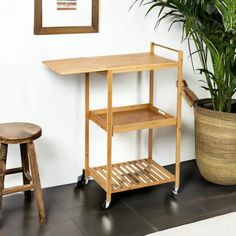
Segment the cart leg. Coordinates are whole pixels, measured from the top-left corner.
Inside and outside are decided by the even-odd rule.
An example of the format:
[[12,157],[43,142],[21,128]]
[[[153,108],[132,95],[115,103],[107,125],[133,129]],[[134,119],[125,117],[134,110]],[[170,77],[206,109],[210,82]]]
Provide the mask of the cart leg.
[[89,101],[90,89],[89,91],[90,78],[89,73],[86,73],[85,76],[85,177],[85,184],[88,184],[89,180],[90,180],[89,175],[89,108]]
[[113,132],[112,127],[113,122],[112,105],[112,84],[113,76],[111,71],[108,71],[107,74],[107,91],[108,89],[107,98],[107,170],[106,189],[106,200],[104,206],[106,210],[110,205],[112,190],[112,136]]
[[178,194],[178,192],[180,184],[180,152],[181,134],[181,118],[182,100],[182,77],[183,77],[182,73],[183,54],[181,50],[179,53],[179,57],[178,76],[178,80],[177,99],[177,116],[176,135],[176,158],[175,179],[176,177],[175,183],[175,187],[173,192],[174,194]]
[[[154,103],[154,70],[152,70],[150,71],[149,86],[149,101],[150,105],[153,105]],[[153,154],[153,129],[149,129],[148,132],[148,159],[150,159],[151,161]]]
[[85,184],[89,184],[88,183],[90,179],[88,175],[89,175],[89,84],[90,80],[89,73],[86,73],[85,76],[85,169],[83,169],[82,174],[82,175],[78,177],[77,187],[81,187]]

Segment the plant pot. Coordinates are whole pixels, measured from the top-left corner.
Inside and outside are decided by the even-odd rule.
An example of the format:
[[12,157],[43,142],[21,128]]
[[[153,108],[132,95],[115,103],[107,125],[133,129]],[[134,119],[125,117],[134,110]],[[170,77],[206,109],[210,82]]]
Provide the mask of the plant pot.
[[[211,182],[222,185],[232,185],[236,184],[236,113],[232,113],[218,112],[210,109],[211,99],[203,99],[198,101],[195,105],[194,109],[195,119],[195,148],[197,164],[201,174],[205,179]],[[232,107],[236,106],[234,103]]]

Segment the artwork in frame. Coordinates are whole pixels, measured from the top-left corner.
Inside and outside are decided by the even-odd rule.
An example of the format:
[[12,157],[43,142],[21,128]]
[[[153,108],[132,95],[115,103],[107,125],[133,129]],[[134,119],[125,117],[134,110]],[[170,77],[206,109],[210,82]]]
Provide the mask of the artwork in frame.
[[34,30],[34,34],[38,35],[51,34],[66,34],[89,33],[94,33],[98,32],[99,20],[99,0],[35,0]]

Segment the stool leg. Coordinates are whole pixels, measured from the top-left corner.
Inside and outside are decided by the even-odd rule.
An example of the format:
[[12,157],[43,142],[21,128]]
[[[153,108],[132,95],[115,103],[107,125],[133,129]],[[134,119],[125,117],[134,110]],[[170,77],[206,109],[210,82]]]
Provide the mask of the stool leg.
[[42,223],[46,223],[46,219],[44,203],[42,193],[41,187],[40,180],[37,163],[35,150],[33,141],[29,143],[27,143],[29,160],[31,168],[32,177],[34,188],[37,205],[39,213],[40,221]]
[[4,182],[6,167],[7,154],[8,146],[7,144],[1,144],[0,151],[0,210],[2,206],[2,199],[4,187]]
[[[23,183],[24,185],[29,184],[30,184],[31,180],[30,179],[29,172],[29,168],[28,153],[27,144],[20,144],[21,159],[22,163],[23,173],[22,172],[23,178]],[[31,191],[29,190],[30,191],[25,191],[24,194],[26,198],[31,198]]]

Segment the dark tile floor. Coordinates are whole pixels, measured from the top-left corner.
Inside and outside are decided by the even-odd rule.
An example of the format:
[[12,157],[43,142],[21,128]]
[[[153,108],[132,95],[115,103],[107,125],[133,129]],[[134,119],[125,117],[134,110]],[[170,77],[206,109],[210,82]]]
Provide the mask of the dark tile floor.
[[[54,236],[58,235],[63,236],[78,236],[82,235],[106,236],[110,235],[115,236],[140,236],[169,228],[211,217],[231,212],[236,211],[236,186],[224,187],[212,184],[204,180],[200,175],[197,169],[195,161],[188,161],[181,164],[182,171],[181,177],[182,183],[179,195],[174,197],[171,193],[173,188],[173,184],[169,184],[121,193],[114,195],[111,209],[105,210],[100,209],[105,197],[105,192],[93,181],[83,188],[74,190],[75,184],[68,185],[44,189],[44,195],[48,221],[46,225],[40,227],[34,198],[31,202],[25,199],[21,193],[3,198],[3,205],[0,215],[0,236],[29,236],[40,235]],[[173,166],[168,166],[168,170],[173,170]]]

